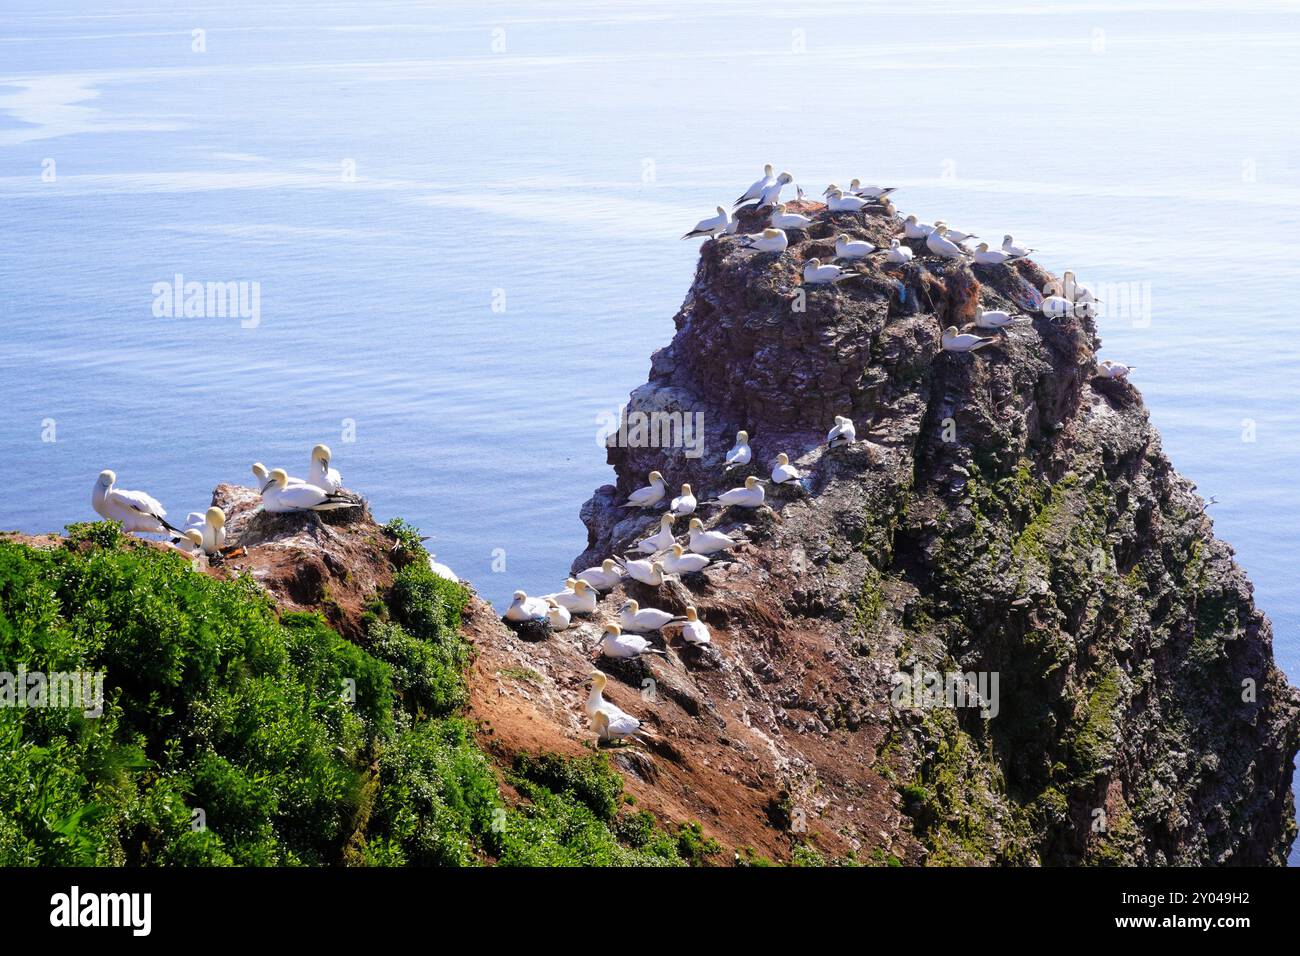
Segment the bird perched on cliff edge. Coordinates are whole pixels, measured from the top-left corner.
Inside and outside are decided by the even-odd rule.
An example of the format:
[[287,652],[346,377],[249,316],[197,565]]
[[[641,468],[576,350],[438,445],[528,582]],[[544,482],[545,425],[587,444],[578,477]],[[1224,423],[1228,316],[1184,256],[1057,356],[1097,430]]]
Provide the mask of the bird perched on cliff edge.
[[723,206],[716,207],[717,215],[699,221],[691,231],[681,237],[683,239],[705,236],[715,238],[727,231],[732,222],[731,218]]
[[681,618],[676,617],[668,612],[654,608],[641,608],[636,600],[628,600],[619,608],[619,623],[622,630],[637,633],[643,633],[657,631],[665,625]]
[[310,511],[325,511],[359,507],[361,503],[356,497],[338,492],[329,492],[310,484],[289,485],[287,473],[282,469],[277,468],[270,473],[270,482],[262,493],[264,511],[272,513],[286,513]]
[[182,531],[166,521],[166,509],[156,499],[144,492],[119,489],[115,488],[116,476],[112,470],[104,470],[100,474],[92,490],[92,507],[102,518],[119,522],[125,532],[182,535]]
[[641,725],[637,719],[603,698],[603,691],[608,682],[608,677],[600,671],[593,671],[590,677],[592,687],[585,705],[585,709],[600,740],[608,743],[637,733]]
[[687,643],[698,646],[711,644],[711,634],[707,625],[699,619],[697,609],[689,605],[685,610],[686,621],[682,625],[681,633],[683,638]]
[[755,508],[759,507],[764,503],[765,493],[757,478],[753,475],[746,477],[743,487],[730,489],[713,499],[709,499],[706,503],[715,503],[723,507],[734,507]]
[[764,164],[764,175],[753,183],[735,202],[733,206],[739,206],[749,201],[758,199],[766,189],[775,183],[774,167],[770,164]]
[[670,512],[663,515],[660,520],[660,527],[658,531],[637,543],[634,552],[651,554],[665,550],[673,544],[675,539],[672,529],[674,515]]
[[738,467],[748,465],[752,457],[752,452],[748,442],[748,434],[744,429],[737,432],[735,445],[728,451],[724,463],[726,468]]
[[663,558],[661,563],[665,572],[676,575],[689,574],[701,571],[710,564],[710,559],[706,556],[698,554],[686,554],[681,544],[674,544],[669,551]]
[[1128,374],[1137,367],[1135,366],[1130,366],[1108,360],[1104,360],[1098,364],[1098,373],[1104,377],[1114,379],[1122,379],[1127,378]]
[[614,559],[608,558],[603,561],[601,566],[588,568],[578,574],[578,580],[584,581],[592,587],[598,590],[610,590],[618,584],[623,575]]
[[729,549],[748,542],[743,538],[733,538],[722,532],[704,530],[703,522],[696,518],[690,520],[688,546],[690,551],[699,554],[708,555]]
[[308,476],[306,483],[321,488],[327,492],[336,492],[342,489],[342,482],[340,474],[336,469],[330,467],[332,454],[328,446],[318,443],[312,450]]
[[1021,246],[1015,243],[1011,234],[1005,234],[1001,249],[1004,251],[1016,256],[1024,257],[1030,255],[1034,250],[1030,248]]
[[775,228],[765,228],[762,233],[741,235],[740,239],[742,247],[760,252],[771,252],[782,253],[788,246],[788,237],[783,230]]
[[201,533],[203,552],[210,555],[222,550],[226,539],[226,532],[225,527],[226,517],[224,511],[220,507],[212,506],[204,513],[192,512],[187,517],[186,530],[194,529]]
[[861,197],[844,194],[842,190],[837,188],[830,191],[826,199],[826,205],[829,212],[858,212],[871,202]]
[[619,624],[611,623],[605,624],[603,633],[597,645],[597,656],[602,655],[615,659],[634,659],[645,653],[664,655],[664,651],[654,648],[646,638],[637,634],[625,634]]
[[852,444],[856,439],[856,430],[853,422],[845,416],[835,416],[835,426],[828,432],[826,444],[828,448],[841,445]]
[[689,483],[684,483],[681,488],[681,494],[671,501],[668,513],[674,517],[686,516],[695,512],[697,501]]
[[769,221],[771,227],[785,230],[792,229],[799,230],[806,229],[816,221],[810,217],[797,213],[789,213],[784,203],[778,203],[774,208]]
[[855,178],[850,183],[849,192],[855,195],[871,199],[879,199],[887,196],[894,191],[896,191],[896,187],[882,187],[875,185],[867,185],[861,184],[860,180]]
[[927,248],[935,255],[945,259],[961,259],[970,257],[971,253],[957,242],[947,238],[947,227],[937,224],[925,238]]
[[787,454],[783,452],[778,455],[771,474],[771,479],[774,484],[794,484],[799,482],[804,476],[795,466],[791,464]]
[[956,352],[971,352],[998,342],[996,337],[983,337],[967,333],[959,334],[957,327],[951,326],[946,329],[942,338],[942,346],[945,351]]
[[546,602],[539,598],[530,598],[523,590],[514,592],[512,603],[507,609],[504,616],[507,620],[517,622],[539,622],[547,620],[550,608]]
[[628,501],[620,507],[630,507],[649,508],[659,503],[665,495],[666,489],[662,475],[657,471],[652,471],[648,477],[649,485],[635,490],[629,495]]

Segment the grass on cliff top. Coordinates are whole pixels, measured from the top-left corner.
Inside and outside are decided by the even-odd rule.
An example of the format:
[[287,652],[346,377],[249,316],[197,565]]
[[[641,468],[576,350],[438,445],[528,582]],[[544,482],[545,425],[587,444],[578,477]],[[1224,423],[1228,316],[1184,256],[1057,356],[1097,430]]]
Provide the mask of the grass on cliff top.
[[[516,766],[510,780],[529,802],[508,808],[500,795],[495,771],[456,712],[466,697],[463,669],[469,651],[458,629],[467,591],[433,575],[423,557],[402,567],[386,600],[375,607],[366,650],[343,639],[317,614],[278,613],[270,600],[251,580],[221,581],[192,570],[184,558],[128,539],[112,524],[73,525],[64,547],[44,551],[0,540],[0,671],[103,674],[102,714],[87,715],[90,706],[0,706],[0,865],[475,865],[678,864],[703,860],[715,849],[688,828],[671,835],[624,806],[621,778],[599,754],[582,761],[537,757]],[[14,681],[0,677],[4,703],[16,702]],[[37,691],[24,689],[23,701],[38,704]]]

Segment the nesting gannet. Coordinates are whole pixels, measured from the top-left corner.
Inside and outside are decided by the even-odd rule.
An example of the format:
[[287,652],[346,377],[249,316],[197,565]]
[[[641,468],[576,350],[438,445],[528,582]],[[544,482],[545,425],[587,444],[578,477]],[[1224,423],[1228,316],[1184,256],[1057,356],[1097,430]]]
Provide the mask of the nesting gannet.
[[1098,364],[1098,373],[1104,377],[1114,379],[1122,379],[1127,377],[1130,372],[1136,368],[1136,366],[1130,366],[1108,360],[1104,360]]
[[897,187],[882,187],[875,185],[869,185],[861,184],[860,180],[854,178],[850,183],[849,192],[858,196],[871,199],[878,199],[886,196],[895,191]]
[[288,483],[288,476],[284,470],[277,468],[270,473],[270,482],[262,493],[264,511],[274,513],[283,513],[307,511],[323,511],[357,507],[361,503],[354,498],[337,492],[329,493],[316,486],[308,484],[293,485]]
[[624,565],[627,576],[637,581],[657,588],[664,583],[665,570],[661,561],[650,559],[641,559],[639,560],[627,560]]
[[628,600],[619,609],[619,622],[623,630],[635,633],[644,633],[656,631],[676,619],[673,615],[663,610],[652,608],[641,608],[636,600]]
[[714,238],[726,232],[732,221],[731,217],[724,207],[718,206],[716,209],[717,215],[703,219],[697,223],[691,231],[680,238],[687,239],[702,236]]
[[927,235],[925,241],[930,252],[942,258],[949,259],[961,259],[970,257],[971,253],[959,244],[947,238],[945,234],[947,230],[946,226],[936,224],[932,232]]
[[902,264],[911,261],[914,256],[914,252],[910,247],[902,246],[898,239],[892,239],[890,247],[886,255],[886,262],[894,264]]
[[650,641],[641,635],[633,633],[624,633],[619,624],[610,622],[604,625],[604,630],[598,644],[598,653],[613,659],[634,659],[645,653],[664,654],[665,652],[651,646]]
[[671,501],[668,514],[674,517],[686,516],[695,512],[697,501],[689,483],[684,483],[681,488],[681,494]]
[[530,598],[523,590],[514,592],[512,603],[506,611],[504,616],[508,620],[516,622],[539,622],[548,619],[550,607],[545,600],[538,598]]
[[734,539],[721,532],[704,530],[703,523],[697,518],[692,518],[689,527],[689,550],[695,553],[706,555],[726,550],[741,544],[746,543],[745,539]]
[[694,573],[702,570],[711,562],[708,557],[698,554],[686,554],[681,544],[674,544],[670,550],[662,559],[663,568],[666,573],[679,575]]
[[989,248],[988,244],[983,242],[978,244],[973,256],[975,262],[979,264],[991,265],[1002,264],[1024,257],[1018,255],[1014,255],[1003,250],[994,250]]
[[586,581],[580,578],[576,579],[566,579],[566,589],[552,596],[552,600],[557,604],[572,613],[584,615],[595,613],[597,607],[597,597],[595,588]]
[[826,444],[828,448],[846,444],[852,444],[856,439],[856,431],[854,423],[848,418],[844,416],[835,416],[835,426],[828,432]]
[[871,202],[861,197],[844,194],[839,188],[829,191],[826,202],[827,209],[832,212],[858,212]]
[[430,570],[437,576],[453,582],[459,583],[459,578],[448,566],[435,560],[435,555],[430,552],[428,558]]
[[603,698],[603,691],[608,681],[607,676],[599,671],[593,671],[590,677],[592,688],[587,700],[585,709],[600,740],[608,742],[632,735],[638,732],[641,724],[637,719]]
[[340,474],[337,470],[330,467],[331,455],[330,449],[325,444],[317,444],[312,450],[310,467],[306,483],[321,488],[327,492],[336,492],[342,489],[342,483]]
[[758,482],[757,478],[751,475],[746,478],[743,487],[733,488],[723,493],[713,500],[722,507],[738,507],[755,508],[759,507],[764,503],[765,493],[763,488]]
[[904,224],[904,234],[906,238],[913,239],[921,239],[925,238],[934,230],[935,226],[925,223],[919,222],[916,215],[913,214],[906,217]]
[[752,452],[748,442],[748,433],[744,430],[737,431],[736,443],[727,453],[724,464],[727,468],[747,465],[751,461]]
[[1043,299],[1040,307],[1043,315],[1052,318],[1063,318],[1073,315],[1075,310],[1073,301],[1061,296],[1048,296]]
[[761,252],[784,252],[788,245],[788,237],[783,230],[769,227],[757,234],[746,234],[741,237],[742,247]]
[[767,188],[775,183],[774,167],[770,164],[765,164],[763,177],[756,181],[735,201],[734,205],[739,206],[752,200],[758,199]]
[[580,572],[578,579],[598,590],[609,590],[616,586],[621,580],[623,573],[613,558],[606,558],[600,567],[592,567]]
[[571,615],[569,610],[557,603],[554,597],[546,600],[547,608],[547,623],[553,629],[559,631],[567,629],[571,624]]
[[1087,285],[1078,281],[1073,271],[1067,271],[1062,274],[1062,296],[1070,301],[1078,303],[1091,303],[1098,302],[1091,288]]
[[671,547],[675,540],[672,528],[674,517],[671,513],[665,513],[660,520],[660,527],[658,531],[639,542],[634,549],[636,552],[653,554]]
[[1030,255],[1034,250],[1030,248],[1021,246],[1015,243],[1011,234],[1005,234],[1001,248],[1005,251],[1013,255],[1022,257]]
[[622,507],[633,507],[648,508],[657,505],[663,498],[666,492],[666,488],[661,474],[657,471],[652,471],[648,477],[649,485],[635,490],[630,494],[628,500]]
[[204,552],[209,555],[217,553],[224,546],[226,538],[226,517],[224,512],[220,507],[212,506],[204,513],[192,512],[187,516],[186,530],[194,529],[199,531],[202,538]]
[[805,284],[814,285],[831,284],[852,279],[865,277],[865,273],[847,270],[837,265],[831,264],[822,265],[821,260],[815,257],[807,260],[803,268],[803,280]]
[[786,211],[787,207],[784,203],[777,203],[770,217],[770,226],[784,230],[791,229],[799,230],[806,229],[816,221],[812,218],[798,213],[790,213]]
[[964,243],[973,238],[978,238],[977,235],[953,228],[943,220],[936,220],[934,226],[935,230],[942,226],[948,239],[959,244]]
[[780,202],[780,194],[784,186],[794,181],[791,173],[783,172],[778,175],[774,181],[763,189],[758,198],[758,208]]
[[179,537],[171,540],[172,547],[189,557],[194,558],[204,553],[203,535],[200,529],[191,527],[184,530]]
[[774,484],[780,484],[797,483],[804,475],[794,466],[790,462],[787,454],[783,452],[778,455],[771,474],[771,479]]
[[997,337],[983,337],[967,333],[959,334],[957,327],[953,326],[946,329],[942,338],[942,346],[944,350],[954,352],[970,352],[997,342]]
[[116,474],[110,470],[105,470],[100,473],[92,491],[92,507],[102,518],[119,522],[125,532],[181,535],[181,531],[166,521],[166,510],[156,499],[144,492],[115,489]]
[[836,257],[840,259],[858,259],[867,257],[877,251],[877,247],[870,242],[859,240],[852,240],[847,234],[841,234],[836,237],[835,252]]
[[[263,491],[270,485],[270,471],[260,462],[255,462],[251,467],[252,473],[256,479],[259,492]],[[291,476],[287,476],[287,483],[290,485],[301,485],[307,483],[302,479]]]
[[711,634],[707,625],[699,619],[697,609],[689,605],[685,610],[686,621],[682,625],[681,633],[683,638],[687,643],[699,646],[711,643]]
[[1014,319],[1025,317],[1020,315],[1014,315],[1008,312],[1000,310],[988,310],[978,309],[975,318],[974,323],[977,328],[986,329],[1002,328],[1010,325]]

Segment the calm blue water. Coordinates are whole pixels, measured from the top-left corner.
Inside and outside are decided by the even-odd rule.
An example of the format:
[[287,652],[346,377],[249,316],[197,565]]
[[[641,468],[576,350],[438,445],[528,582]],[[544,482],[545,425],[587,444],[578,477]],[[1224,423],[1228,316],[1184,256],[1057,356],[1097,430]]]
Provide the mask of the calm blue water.
[[[1292,98],[1300,83],[1300,18],[1294,5],[1251,3],[798,3],[329,3],[115,4],[8,1],[0,18],[0,488],[0,527],[42,532],[93,517],[88,496],[98,470],[112,466],[124,486],[149,488],[176,515],[205,505],[216,482],[245,480],[255,458],[302,473],[311,444],[327,441],[349,485],[369,495],[378,517],[405,516],[433,536],[433,550],[496,602],[515,588],[553,590],[585,542],[577,505],[609,476],[596,424],[645,379],[650,353],[667,342],[697,254],[678,234],[752,182],[765,160],[792,171],[810,193],[853,177],[900,186],[899,207],[996,238],[1006,231],[1038,248],[1044,265],[1151,304],[1101,321],[1107,356],[1130,362],[1175,465],[1212,495],[1218,532],[1234,545],[1273,621],[1280,664],[1300,681],[1300,587],[1293,570],[1300,504],[1290,485],[1300,470],[1300,343],[1289,304],[1300,215],[1300,138]],[[260,282],[261,325],[248,329],[232,318],[154,318],[152,286],[178,273],[195,280]],[[492,573],[493,549],[504,549],[506,572]]]

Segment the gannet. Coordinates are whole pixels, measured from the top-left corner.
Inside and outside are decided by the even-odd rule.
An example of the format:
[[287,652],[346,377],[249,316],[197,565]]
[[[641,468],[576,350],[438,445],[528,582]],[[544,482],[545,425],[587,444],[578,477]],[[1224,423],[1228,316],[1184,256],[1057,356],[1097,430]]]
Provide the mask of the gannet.
[[309,484],[290,485],[285,470],[277,468],[270,473],[270,482],[262,494],[264,511],[275,513],[283,513],[307,511],[324,511],[358,507],[360,502],[349,496],[327,492],[320,488]]
[[727,468],[747,465],[751,461],[752,453],[748,441],[748,433],[744,430],[737,431],[736,443],[727,453],[724,464]]
[[755,476],[750,475],[746,479],[743,487],[734,488],[727,491],[718,496],[713,501],[723,507],[736,507],[757,508],[764,504],[765,492]]
[[548,619],[550,606],[541,598],[530,598],[523,590],[514,592],[513,600],[504,615],[507,620],[518,622],[539,622]]
[[960,259],[970,257],[970,252],[955,242],[946,237],[946,227],[936,224],[933,230],[926,237],[926,245],[930,252],[942,258],[949,259]]
[[902,246],[898,239],[892,239],[890,248],[886,255],[886,261],[895,264],[900,264],[908,262],[913,259],[914,253],[910,247]]
[[547,623],[553,629],[559,631],[567,629],[571,623],[571,616],[569,610],[557,603],[555,599],[546,599],[547,608]]
[[1008,234],[1004,236],[1004,238],[1001,249],[1016,256],[1028,256],[1035,250],[1021,246],[1014,242],[1012,235]]
[[594,613],[597,608],[597,597],[595,589],[584,579],[566,579],[566,589],[552,596],[552,601],[574,614],[586,615]]
[[312,450],[310,467],[306,483],[320,488],[328,492],[336,492],[342,489],[341,477],[338,471],[330,467],[331,455],[330,449],[325,444],[317,444]]
[[761,208],[767,205],[779,202],[782,189],[787,184],[794,182],[791,173],[783,172],[778,175],[774,181],[763,189],[758,198],[758,207]]
[[693,514],[697,505],[697,501],[689,483],[683,483],[681,490],[681,494],[671,501],[668,513],[674,517],[679,517]]
[[[257,487],[260,492],[265,490],[270,484],[270,471],[260,462],[256,462],[251,466],[251,470],[257,482]],[[303,480],[292,476],[287,476],[287,483],[290,485],[300,485],[305,483]]]
[[628,577],[650,586],[657,587],[664,583],[664,568],[661,561],[650,559],[641,559],[637,560],[626,560],[624,566]]
[[726,232],[732,221],[730,216],[723,206],[716,207],[717,215],[700,220],[691,231],[680,238],[687,239],[702,236],[714,238]]
[[991,250],[987,243],[982,242],[977,247],[973,255],[974,261],[979,264],[993,265],[1006,263],[1024,257],[1018,255],[1014,255],[1003,250]]
[[768,227],[758,234],[746,234],[741,237],[742,247],[761,252],[784,252],[788,245],[788,238],[784,230]]
[[172,547],[189,557],[193,558],[204,553],[203,535],[200,529],[191,527],[184,530],[179,537],[171,540]]
[[622,578],[623,573],[613,558],[606,558],[600,567],[591,567],[581,572],[578,576],[578,580],[584,581],[592,587],[598,590],[609,590],[616,586]]
[[1070,301],[1078,303],[1090,303],[1098,301],[1090,287],[1083,283],[1078,282],[1075,274],[1071,271],[1067,271],[1062,274],[1062,296]]
[[795,466],[791,465],[787,454],[783,452],[778,454],[771,476],[772,483],[779,484],[797,483],[803,475]]
[[1003,310],[988,310],[978,309],[974,322],[976,328],[987,329],[1003,328],[1011,324],[1014,319],[1024,317],[1019,315],[1013,315]]
[[763,177],[756,181],[735,201],[734,205],[739,206],[751,200],[758,199],[767,188],[775,183],[774,167],[770,164],[765,164]]
[[446,565],[435,560],[435,555],[430,552],[428,558],[430,570],[436,575],[450,581],[458,583],[460,578]]
[[745,539],[734,539],[721,532],[704,530],[703,523],[697,518],[692,518],[689,527],[689,550],[695,553],[706,555],[726,550],[741,544],[746,543]]
[[953,326],[946,329],[942,338],[942,346],[944,350],[955,352],[969,352],[997,342],[996,337],[983,337],[971,334],[959,334],[957,327]]
[[665,625],[675,620],[673,615],[665,611],[653,608],[640,608],[638,602],[634,600],[628,600],[619,608],[619,620],[622,630],[635,633],[644,633],[656,631]]
[[859,180],[855,178],[850,182],[849,192],[855,195],[860,196],[865,198],[876,199],[882,198],[895,191],[897,187],[882,187],[874,185],[867,185],[861,184]]
[[699,646],[711,643],[711,634],[707,625],[699,619],[697,609],[692,606],[688,606],[685,611],[686,620],[683,624],[681,632],[683,638],[687,643]]
[[925,238],[934,230],[935,226],[925,223],[918,222],[917,216],[913,214],[905,218],[904,225],[904,234],[906,238],[913,239],[920,239]]
[[632,507],[649,508],[659,503],[663,498],[666,492],[666,488],[661,474],[657,471],[652,471],[648,477],[649,485],[635,490],[630,494],[628,500],[622,507]]
[[1130,371],[1134,370],[1137,366],[1130,366],[1108,360],[1104,360],[1098,364],[1098,373],[1104,377],[1114,379],[1122,379],[1127,377]]
[[803,230],[816,221],[810,217],[797,213],[787,213],[785,203],[777,203],[770,217],[770,226],[774,228]]
[[822,265],[820,259],[814,257],[807,260],[803,268],[803,280],[805,284],[814,285],[831,284],[851,279],[864,277],[865,273],[847,270],[837,265],[832,264]]
[[828,448],[846,444],[852,444],[856,439],[856,431],[854,423],[848,418],[843,416],[835,416],[835,426],[828,432],[826,444]]
[[973,238],[978,238],[977,234],[973,234],[956,229],[950,226],[944,220],[936,220],[934,227],[936,230],[943,226],[944,233],[949,240],[961,244]]
[[1044,315],[1050,318],[1064,318],[1074,314],[1074,302],[1062,296],[1049,296],[1042,299],[1041,310]]
[[853,240],[847,235],[841,234],[836,237],[835,254],[838,259],[856,259],[865,258],[878,250],[872,243],[860,240]]
[[603,698],[603,691],[608,681],[607,675],[594,670],[591,676],[592,688],[586,703],[586,711],[600,740],[608,742],[632,735],[638,732],[641,724],[638,720]]
[[686,554],[681,544],[674,544],[670,550],[663,558],[661,563],[665,572],[677,575],[694,573],[702,570],[711,562],[708,557],[698,554]]
[[826,203],[827,209],[832,212],[857,212],[869,204],[869,200],[857,196],[845,195],[841,189],[834,189],[828,194]]
[[125,532],[181,535],[182,531],[167,522],[165,509],[156,499],[144,492],[115,489],[116,474],[111,470],[105,470],[100,473],[92,491],[92,507],[104,519],[119,522]]
[[658,531],[639,542],[634,549],[636,552],[653,554],[671,547],[675,540],[672,528],[674,517],[671,513],[665,513],[660,520],[660,527]]
[[664,651],[652,647],[648,639],[633,633],[625,634],[619,624],[610,622],[605,624],[603,633],[598,644],[598,652],[609,658],[618,659],[630,659],[639,657],[642,653],[651,653],[663,655]]
[[224,545],[226,538],[225,524],[226,520],[225,513],[221,508],[214,506],[207,509],[205,513],[192,512],[187,516],[186,530],[194,529],[199,531],[202,538],[203,549],[205,553],[210,555],[220,551]]

